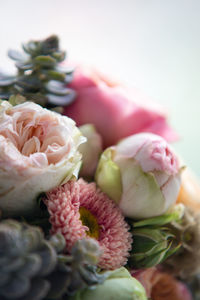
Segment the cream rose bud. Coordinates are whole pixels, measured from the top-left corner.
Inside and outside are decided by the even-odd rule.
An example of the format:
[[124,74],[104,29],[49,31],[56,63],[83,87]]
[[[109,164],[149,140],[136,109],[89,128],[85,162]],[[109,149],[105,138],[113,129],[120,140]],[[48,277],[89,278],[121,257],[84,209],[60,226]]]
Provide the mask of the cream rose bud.
[[121,268],[108,272],[108,277],[103,284],[98,284],[95,288],[91,289],[87,288],[77,293],[73,296],[68,298],[71,300],[126,300],[147,300],[147,298],[145,290],[141,283],[133,277],[131,275],[126,268],[122,267]]
[[97,132],[93,124],[87,124],[80,127],[79,128],[82,134],[87,138],[87,142],[79,146],[79,151],[82,155],[82,159],[83,163],[80,172],[80,176],[87,177],[92,177],[95,173],[99,158],[102,151],[102,139],[100,135]]
[[125,216],[132,218],[139,219],[157,216],[161,215],[167,211],[176,201],[180,187],[180,169],[178,159],[164,139],[156,135],[148,133],[141,133],[126,138],[116,145],[105,150],[101,156],[96,173],[96,181],[100,188],[111,198],[117,202]]
[[81,164],[81,155],[78,151],[78,146],[86,140],[76,126],[74,121],[69,118],[43,108],[35,103],[28,102],[12,107],[7,101],[2,101],[0,105],[0,208],[5,216],[26,215],[34,212],[37,208],[36,201],[37,196],[42,192],[46,192],[60,184],[65,182],[77,175]]

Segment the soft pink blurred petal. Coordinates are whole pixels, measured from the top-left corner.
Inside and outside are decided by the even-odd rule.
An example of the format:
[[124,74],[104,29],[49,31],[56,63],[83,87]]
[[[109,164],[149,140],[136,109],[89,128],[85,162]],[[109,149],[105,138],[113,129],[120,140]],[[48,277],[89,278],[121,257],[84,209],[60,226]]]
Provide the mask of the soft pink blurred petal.
[[169,141],[173,141],[177,139],[177,135],[170,127],[167,123],[165,112],[159,107],[152,103],[136,89],[129,89],[102,76],[102,75],[87,69],[83,69],[79,67],[75,72],[74,78],[72,82],[69,86],[77,92],[77,97],[75,102],[65,108],[65,114],[75,120],[79,126],[88,123],[94,124],[98,132],[102,135],[105,147],[115,144],[121,139],[127,136],[140,132],[152,132],[162,136]]

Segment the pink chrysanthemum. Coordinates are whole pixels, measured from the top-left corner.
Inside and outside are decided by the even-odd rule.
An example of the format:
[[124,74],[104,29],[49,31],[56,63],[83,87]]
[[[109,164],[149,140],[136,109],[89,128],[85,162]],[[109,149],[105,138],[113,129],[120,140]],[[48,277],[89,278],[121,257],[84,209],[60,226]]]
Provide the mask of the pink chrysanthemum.
[[102,249],[102,254],[100,258],[99,265],[101,268],[108,269],[114,269],[126,264],[132,241],[131,235],[128,230],[129,228],[116,204],[97,188],[96,187],[95,183],[86,183],[84,180],[80,179],[77,181],[71,181],[50,191],[47,195],[47,200],[45,200],[50,216],[50,221],[52,225],[51,233],[61,232],[65,238],[67,245],[67,250],[70,250],[73,244],[78,240],[89,236],[97,239]]

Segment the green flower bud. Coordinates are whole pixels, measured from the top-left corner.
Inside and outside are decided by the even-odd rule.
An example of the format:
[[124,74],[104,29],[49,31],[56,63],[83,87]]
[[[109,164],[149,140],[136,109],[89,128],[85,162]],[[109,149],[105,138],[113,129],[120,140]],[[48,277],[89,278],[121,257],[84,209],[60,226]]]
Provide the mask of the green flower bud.
[[177,240],[175,235],[174,235],[170,226],[174,222],[178,222],[182,219],[184,210],[184,206],[181,204],[177,204],[167,213],[161,216],[150,218],[140,221],[134,222],[130,220],[130,224],[132,227],[132,233],[134,242],[134,246],[131,253],[128,263],[131,268],[136,268],[140,269],[145,268],[149,268],[161,263],[168,257],[176,252],[180,248],[181,244]]
[[107,279],[104,283],[99,285],[94,290],[88,289],[84,290],[70,299],[74,300],[109,300],[113,299],[122,300],[147,300],[146,293],[142,285],[134,278],[130,274],[126,269],[127,268],[121,267],[123,268],[108,272],[110,273]]
[[164,231],[163,230],[146,228],[140,228],[133,231],[134,246],[131,254],[129,260],[129,266],[136,268],[149,268],[158,264],[163,260],[168,251],[171,244],[171,238],[173,237],[171,234]]
[[96,168],[98,163],[99,157],[102,151],[102,141],[101,137],[97,132],[95,128],[92,124],[85,124],[79,128],[83,136],[87,137],[87,141],[79,147],[79,151],[82,155],[82,160],[83,162],[82,167],[80,171],[80,176],[85,177],[90,177],[94,176]]
[[108,195],[111,199],[115,200],[116,203],[118,203],[120,199],[122,194],[122,190],[121,175],[120,169],[117,164],[113,161],[114,159],[114,150],[111,146],[103,152],[100,159],[96,173],[95,178],[102,191]]

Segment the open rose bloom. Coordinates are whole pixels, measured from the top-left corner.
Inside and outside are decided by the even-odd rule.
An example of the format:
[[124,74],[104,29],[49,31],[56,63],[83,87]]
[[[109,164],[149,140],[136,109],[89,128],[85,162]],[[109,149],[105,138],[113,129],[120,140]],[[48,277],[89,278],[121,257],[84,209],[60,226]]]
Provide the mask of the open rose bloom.
[[0,208],[3,212],[3,215],[19,215],[28,214],[29,212],[33,213],[36,208],[36,198],[41,192],[45,192],[53,188],[77,175],[81,164],[81,156],[78,150],[79,145],[86,140],[75,125],[74,121],[66,117],[42,108],[39,105],[29,102],[12,107],[8,102],[3,101],[0,107]]

